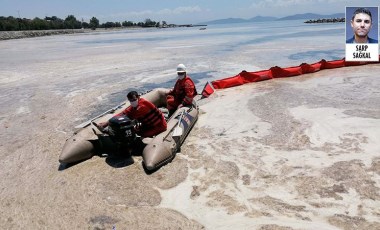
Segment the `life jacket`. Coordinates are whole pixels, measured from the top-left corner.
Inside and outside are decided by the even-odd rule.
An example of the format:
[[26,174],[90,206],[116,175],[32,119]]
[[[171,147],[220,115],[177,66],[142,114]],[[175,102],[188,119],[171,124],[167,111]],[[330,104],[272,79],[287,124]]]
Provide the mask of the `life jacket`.
[[197,91],[194,83],[190,77],[188,76],[190,75],[186,75],[184,79],[178,79],[174,87],[174,89],[168,94],[174,96],[176,101],[180,102],[184,102],[184,104],[192,104],[192,102],[193,98],[197,95]]
[[143,129],[148,129],[158,127],[167,126],[165,119],[161,111],[157,109],[157,107],[150,102],[142,98],[139,98],[138,106],[135,108],[131,106],[125,109],[122,113],[132,119],[136,119],[137,121],[141,123]]

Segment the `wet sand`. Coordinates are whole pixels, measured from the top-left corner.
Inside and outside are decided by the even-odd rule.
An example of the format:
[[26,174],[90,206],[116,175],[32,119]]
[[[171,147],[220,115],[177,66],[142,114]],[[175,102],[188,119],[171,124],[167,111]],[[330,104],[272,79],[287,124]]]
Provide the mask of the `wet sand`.
[[[139,76],[147,76],[150,71],[143,71],[146,64],[152,60],[159,82],[171,77],[169,66],[175,66],[177,59],[162,61],[172,50],[152,49],[148,58],[134,47],[133,57],[117,52],[117,45],[98,51],[93,47],[71,47],[73,36],[66,36],[58,44],[66,44],[65,49],[58,45],[56,40],[48,38],[37,38],[33,42],[49,47],[50,52],[46,57],[30,47],[31,41],[4,43],[0,45],[17,64],[2,66],[0,85],[1,89],[0,146],[0,222],[3,229],[113,229],[224,229],[380,229],[380,141],[380,81],[375,73],[380,72],[380,64],[327,70],[292,78],[271,80],[218,91],[209,98],[199,101],[201,114],[198,121],[174,160],[153,174],[145,174],[140,156],[122,160],[95,157],[65,169],[60,168],[58,157],[65,140],[72,134],[74,126],[89,118],[89,114],[106,108],[111,94],[117,92],[122,94],[126,87],[140,86]],[[207,71],[212,64],[198,67],[198,72]],[[125,79],[119,77],[126,73],[134,77]],[[184,55],[196,55],[187,50]],[[62,49],[71,50],[67,54]],[[11,48],[16,44],[22,47]]]

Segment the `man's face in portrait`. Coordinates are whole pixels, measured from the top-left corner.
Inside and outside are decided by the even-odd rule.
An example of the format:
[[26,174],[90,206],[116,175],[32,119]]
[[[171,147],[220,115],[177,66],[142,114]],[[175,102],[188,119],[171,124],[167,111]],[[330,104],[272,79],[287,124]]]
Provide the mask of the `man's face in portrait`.
[[372,25],[371,17],[367,14],[363,13],[358,13],[358,15],[357,13],[352,21],[351,19],[351,24],[353,31],[357,37],[366,37],[369,32],[370,32]]

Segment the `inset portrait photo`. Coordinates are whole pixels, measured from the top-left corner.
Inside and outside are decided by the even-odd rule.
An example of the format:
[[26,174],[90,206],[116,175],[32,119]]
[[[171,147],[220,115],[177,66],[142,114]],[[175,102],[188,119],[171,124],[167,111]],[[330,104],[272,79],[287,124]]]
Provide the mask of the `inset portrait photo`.
[[379,42],[378,44],[379,36],[379,31],[378,18],[379,14],[378,7],[353,7],[349,6],[351,7],[346,7],[346,26],[345,55],[346,53],[345,60],[348,61],[359,61],[357,62],[366,61],[379,61]]
[[378,7],[346,7],[346,44],[357,43],[378,43]]

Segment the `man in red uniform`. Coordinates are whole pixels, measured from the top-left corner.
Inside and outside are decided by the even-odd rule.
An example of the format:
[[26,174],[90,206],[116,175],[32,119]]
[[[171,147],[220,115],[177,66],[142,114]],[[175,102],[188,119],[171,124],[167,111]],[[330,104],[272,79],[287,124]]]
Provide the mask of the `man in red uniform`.
[[192,105],[193,99],[197,94],[197,93],[194,82],[192,80],[189,75],[186,74],[186,67],[184,64],[180,64],[177,66],[177,70],[178,78],[173,89],[168,93],[167,100],[167,107],[171,114],[179,107]]
[[[127,97],[131,104],[131,106],[127,107],[124,111],[116,115],[117,116],[121,115],[125,115],[131,119],[136,120],[142,124],[136,128],[136,133],[142,137],[151,137],[163,132],[167,129],[167,124],[165,119],[162,113],[155,105],[148,101],[140,97],[136,91],[132,91],[128,93]],[[107,126],[109,122],[106,122],[99,124],[100,126],[105,127]]]

